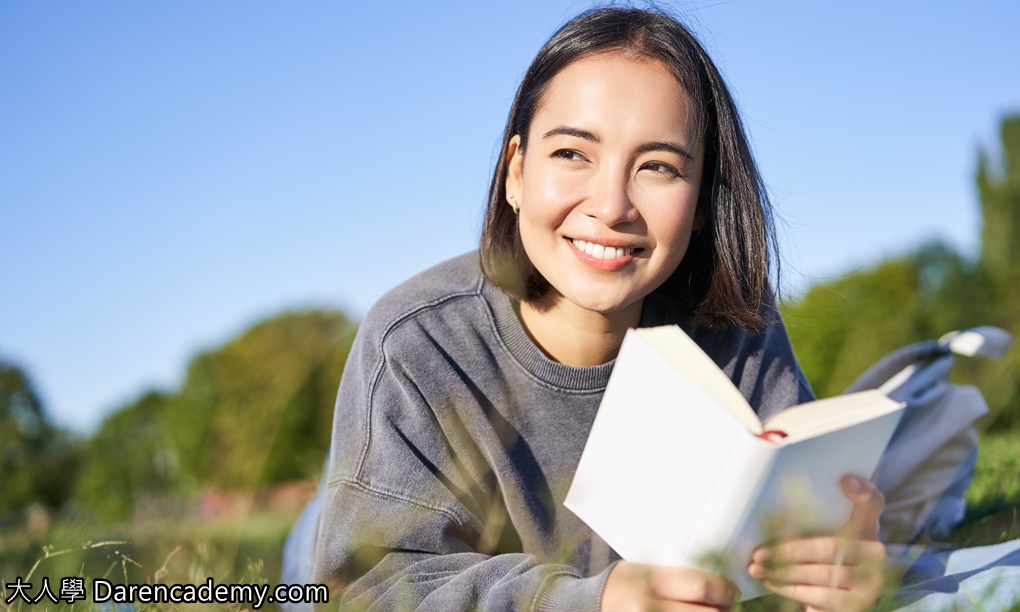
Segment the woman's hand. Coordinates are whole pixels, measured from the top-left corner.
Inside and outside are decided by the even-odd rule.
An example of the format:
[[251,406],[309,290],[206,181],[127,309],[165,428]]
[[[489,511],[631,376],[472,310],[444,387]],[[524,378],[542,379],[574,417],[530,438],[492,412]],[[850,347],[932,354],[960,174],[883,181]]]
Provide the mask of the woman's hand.
[[751,576],[763,580],[766,587],[773,592],[801,603],[809,610],[868,610],[879,596],[883,582],[883,567],[886,556],[885,546],[877,540],[879,518],[884,507],[884,499],[879,491],[866,480],[855,476],[846,476],[840,481],[844,494],[854,503],[851,517],[840,536],[820,537],[784,541],[770,546],[757,548],[748,567]]
[[602,612],[623,612],[652,610],[665,612],[688,610],[714,610],[727,609],[739,597],[739,590],[731,583],[720,577],[687,568],[641,564],[619,561],[610,572],[602,595],[601,608]]

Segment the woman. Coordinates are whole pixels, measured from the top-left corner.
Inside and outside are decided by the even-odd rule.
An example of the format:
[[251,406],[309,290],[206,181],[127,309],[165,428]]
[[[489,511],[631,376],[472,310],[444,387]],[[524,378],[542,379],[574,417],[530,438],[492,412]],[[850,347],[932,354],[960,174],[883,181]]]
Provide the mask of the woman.
[[[728,373],[763,418],[812,397],[774,310],[768,280],[773,240],[770,210],[735,109],[717,69],[691,34],[668,15],[638,10],[604,9],[580,15],[557,32],[537,55],[522,82],[510,112],[490,193],[480,249],[430,269],[383,296],[364,320],[340,385],[315,561],[315,578],[344,588],[343,603],[354,608],[604,610],[727,607],[738,596],[732,584],[691,569],[644,566],[623,561],[562,504],[626,328],[677,323]],[[855,504],[852,535],[792,541],[758,549],[748,569],[774,591],[809,606],[866,607],[874,600],[879,585],[870,569],[884,554],[873,533],[882,499],[866,481],[849,477],[844,488]]]

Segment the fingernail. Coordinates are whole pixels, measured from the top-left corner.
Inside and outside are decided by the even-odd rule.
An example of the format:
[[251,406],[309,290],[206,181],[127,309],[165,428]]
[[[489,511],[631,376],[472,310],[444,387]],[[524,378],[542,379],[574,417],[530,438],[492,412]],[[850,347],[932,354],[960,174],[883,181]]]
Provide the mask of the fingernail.
[[765,577],[766,571],[764,566],[756,563],[752,563],[748,568],[748,573],[753,577],[757,579],[761,579]]
[[853,493],[857,493],[862,491],[864,487],[862,482],[860,478],[856,476],[848,476],[846,480],[847,488]]
[[760,548],[753,552],[752,561],[756,563],[763,564],[772,559],[772,554],[770,550],[764,548]]

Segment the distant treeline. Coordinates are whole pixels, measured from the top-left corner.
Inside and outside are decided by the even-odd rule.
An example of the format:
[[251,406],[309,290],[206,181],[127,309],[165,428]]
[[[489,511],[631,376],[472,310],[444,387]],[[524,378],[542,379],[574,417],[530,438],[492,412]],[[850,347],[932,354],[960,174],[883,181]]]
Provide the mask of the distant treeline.
[[[336,390],[354,335],[356,325],[339,311],[291,311],[257,324],[223,346],[193,357],[179,390],[149,392],[112,412],[90,439],[78,440],[51,425],[29,379],[14,364],[0,364],[0,461],[4,485],[0,503],[0,519],[13,516],[30,504],[72,508],[110,521],[187,503],[202,488],[249,490],[289,480],[318,477],[329,443]],[[892,349],[954,330],[984,324],[999,325],[1020,338],[1020,214],[1020,115],[1002,121],[1001,152],[980,152],[977,180],[983,222],[981,254],[972,260],[937,242],[831,282],[816,284],[801,297],[780,306],[799,360],[819,396],[838,394],[869,366]],[[1020,428],[1020,358],[1015,350],[1002,362],[976,364],[964,359],[956,369],[959,381],[979,385],[992,410],[983,427],[1002,430]]]
[[4,495],[0,497],[0,516],[11,516],[32,502],[56,508],[69,501],[75,510],[106,520],[128,518],[137,513],[160,512],[183,506],[201,489],[211,486],[227,490],[250,490],[285,481],[318,477],[331,435],[333,405],[338,383],[357,327],[338,311],[311,310],[288,312],[257,324],[221,347],[194,356],[180,389],[168,392],[150,391],[112,412],[91,437],[78,441],[50,426],[38,398],[24,374],[11,365],[0,366],[0,441],[3,447]]

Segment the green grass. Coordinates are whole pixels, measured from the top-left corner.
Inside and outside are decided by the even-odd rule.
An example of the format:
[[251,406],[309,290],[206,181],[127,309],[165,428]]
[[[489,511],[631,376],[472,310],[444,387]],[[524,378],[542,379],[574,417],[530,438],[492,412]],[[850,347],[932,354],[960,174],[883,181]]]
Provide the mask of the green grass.
[[1020,508],[1020,433],[987,435],[982,438],[974,478],[965,496],[968,508],[964,521],[955,531],[950,542],[957,547],[989,545],[1020,538],[1020,518],[1017,513]]
[[[279,583],[282,544],[296,516],[259,513],[241,519],[213,520],[196,517],[168,517],[127,524],[108,524],[78,521],[59,521],[41,538],[34,537],[26,530],[4,530],[0,535],[0,581],[6,583],[32,572],[32,595],[38,594],[39,578],[47,576],[54,591],[58,593],[60,577],[83,576],[89,588],[93,578],[106,578],[118,584],[201,583],[211,576],[218,583]],[[980,546],[1020,538],[1020,433],[983,436],[973,482],[967,493],[968,514],[951,538],[953,546]],[[25,612],[46,609],[42,606],[6,605],[0,596],[0,612]],[[53,606],[59,610],[93,610],[91,604],[80,602],[73,606]],[[141,610],[158,609],[149,605]]]
[[[282,544],[296,516],[263,513],[232,521],[213,520],[190,517],[180,520],[169,518],[141,523],[109,525],[81,522],[57,522],[42,540],[34,539],[25,531],[6,532],[0,542],[0,577],[4,583],[11,583],[18,575],[34,585],[28,592],[34,597],[40,590],[42,577],[46,576],[55,595],[59,593],[60,578],[67,576],[86,577],[86,590],[91,595],[91,581],[95,578],[104,578],[118,584],[201,584],[211,577],[218,584],[279,584]],[[32,606],[18,600],[9,606],[3,603],[6,593],[0,600],[0,612],[26,612],[45,609],[44,605]],[[43,600],[56,610],[93,610],[91,604],[77,602],[73,607],[62,602],[59,607]],[[142,611],[160,609],[153,607],[141,607]]]

